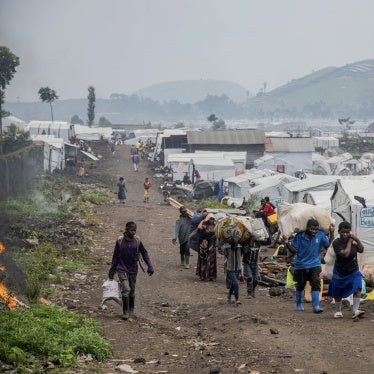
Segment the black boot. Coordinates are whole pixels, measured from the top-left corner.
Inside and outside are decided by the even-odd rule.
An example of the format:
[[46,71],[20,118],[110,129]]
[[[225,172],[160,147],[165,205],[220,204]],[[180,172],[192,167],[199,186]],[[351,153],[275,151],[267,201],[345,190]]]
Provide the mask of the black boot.
[[134,317],[134,312],[135,300],[135,296],[130,296],[129,299],[129,311],[130,317]]
[[129,298],[130,297],[122,297],[123,314],[121,318],[125,320],[127,320],[130,316],[129,311],[130,313]]

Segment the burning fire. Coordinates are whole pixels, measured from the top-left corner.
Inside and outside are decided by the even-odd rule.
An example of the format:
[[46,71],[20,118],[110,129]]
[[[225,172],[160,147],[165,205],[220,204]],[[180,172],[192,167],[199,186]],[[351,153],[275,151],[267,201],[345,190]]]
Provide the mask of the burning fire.
[[[17,298],[9,294],[6,287],[3,282],[0,282],[0,303],[1,303],[5,304],[8,308],[12,310],[17,308]],[[4,245],[0,242],[0,254],[4,253],[5,249]],[[4,266],[0,266],[0,272],[5,272],[5,268]]]

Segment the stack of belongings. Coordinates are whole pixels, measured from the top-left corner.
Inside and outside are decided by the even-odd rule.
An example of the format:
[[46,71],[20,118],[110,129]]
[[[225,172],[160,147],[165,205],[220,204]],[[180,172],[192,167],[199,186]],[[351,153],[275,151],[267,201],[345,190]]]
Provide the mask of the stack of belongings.
[[319,222],[319,226],[325,233],[329,233],[330,225],[335,222],[326,209],[313,205],[305,203],[297,203],[291,204],[283,202],[277,207],[277,215],[278,227],[282,235],[289,237],[301,231],[305,230],[309,219],[315,219]]
[[222,216],[217,218],[217,223],[215,227],[215,232],[218,239],[223,243],[238,244],[246,241],[253,236],[255,240],[261,241],[265,241],[268,237],[268,233],[262,219],[260,218],[255,218],[244,216]]

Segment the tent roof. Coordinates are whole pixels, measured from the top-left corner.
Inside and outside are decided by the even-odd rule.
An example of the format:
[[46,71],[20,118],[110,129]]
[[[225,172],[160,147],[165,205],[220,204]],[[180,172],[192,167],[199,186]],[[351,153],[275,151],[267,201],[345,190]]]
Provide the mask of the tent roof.
[[245,145],[254,144],[265,144],[265,132],[258,130],[250,130],[236,130],[214,131],[188,131],[187,134],[188,144],[230,144],[234,144],[238,145],[241,144]]
[[297,153],[314,152],[315,150],[312,138],[302,137],[297,138],[293,137],[287,137],[283,138],[279,137],[266,137],[265,150],[267,152],[288,152]]
[[362,205],[357,201],[355,200],[353,196],[357,195],[361,197],[365,198],[367,205],[374,205],[374,174],[371,174],[360,180],[344,179],[339,179],[337,182],[342,188],[350,197],[353,205]]

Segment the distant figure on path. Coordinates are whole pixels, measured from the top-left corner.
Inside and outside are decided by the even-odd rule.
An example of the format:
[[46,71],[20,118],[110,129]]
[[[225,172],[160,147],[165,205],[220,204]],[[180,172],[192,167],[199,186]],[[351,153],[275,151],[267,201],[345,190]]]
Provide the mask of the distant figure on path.
[[139,157],[139,156],[137,153],[132,155],[132,160],[135,173],[136,172],[138,171]]
[[117,182],[118,190],[118,198],[120,202],[120,203],[125,204],[126,196],[127,189],[126,188],[125,182],[123,177],[120,177],[119,180],[118,184]]
[[152,185],[152,184],[148,177],[146,177],[144,183],[143,182],[144,194],[144,203],[149,202],[150,193],[150,189]]

